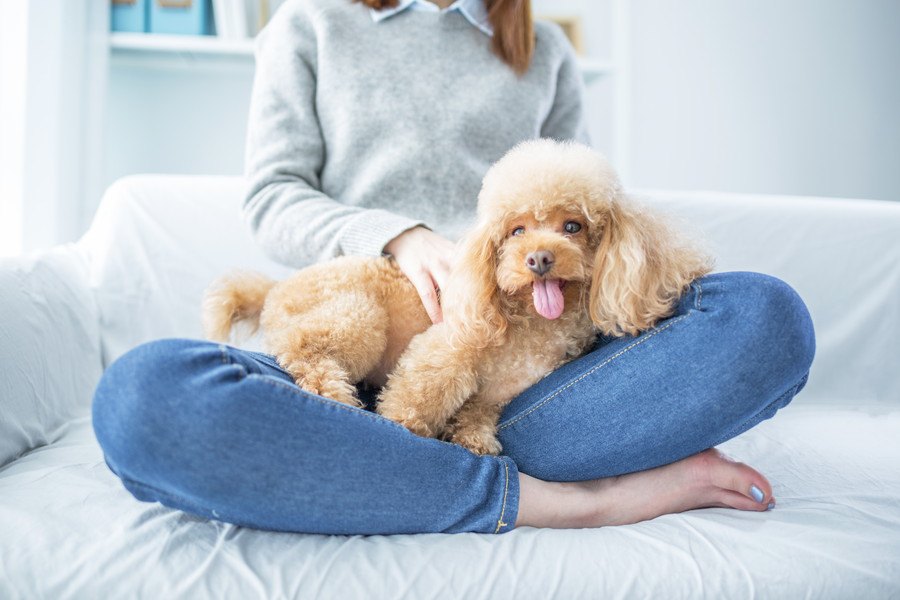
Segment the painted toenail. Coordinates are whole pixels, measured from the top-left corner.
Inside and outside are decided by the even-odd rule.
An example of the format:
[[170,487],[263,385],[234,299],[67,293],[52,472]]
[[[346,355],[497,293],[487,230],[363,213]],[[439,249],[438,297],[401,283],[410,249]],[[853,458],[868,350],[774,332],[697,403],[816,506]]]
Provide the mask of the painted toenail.
[[774,502],[770,502],[767,507],[767,510],[771,510],[775,507],[775,503]]
[[750,493],[755,501],[760,503],[764,500],[764,495],[762,491],[756,486],[752,485],[750,489]]

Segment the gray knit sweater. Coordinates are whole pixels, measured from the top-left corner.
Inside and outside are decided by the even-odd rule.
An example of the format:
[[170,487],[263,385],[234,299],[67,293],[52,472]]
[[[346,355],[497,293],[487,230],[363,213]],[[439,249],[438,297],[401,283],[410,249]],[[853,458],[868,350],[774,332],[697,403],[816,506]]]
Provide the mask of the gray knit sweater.
[[548,23],[536,22],[536,49],[529,71],[520,77],[491,51],[491,39],[457,12],[405,11],[377,24],[364,5],[346,0],[287,0],[258,38],[246,153],[247,194],[244,211],[259,244],[273,259],[297,267],[342,254],[379,255],[387,241],[420,223],[454,240],[473,220],[480,182],[488,167],[516,143],[533,137],[586,140],[582,119],[582,81],[571,47],[560,29]]

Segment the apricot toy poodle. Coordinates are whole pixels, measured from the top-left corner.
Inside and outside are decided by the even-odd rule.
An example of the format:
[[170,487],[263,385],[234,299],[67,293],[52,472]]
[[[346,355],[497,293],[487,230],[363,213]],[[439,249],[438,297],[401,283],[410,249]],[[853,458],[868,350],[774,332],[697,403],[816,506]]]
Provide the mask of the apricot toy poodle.
[[517,395],[560,366],[585,352],[599,334],[617,336],[636,335],[670,315],[679,297],[695,278],[710,272],[710,258],[673,232],[660,218],[630,203],[608,161],[582,144],[536,140],[519,144],[488,170],[479,194],[477,223],[461,242],[442,301],[444,321],[432,326],[415,289],[390,258],[344,257],[303,269],[289,279],[277,283],[257,274],[235,274],[214,284],[207,293],[203,311],[205,332],[212,339],[226,341],[235,321],[248,320],[263,327],[267,348],[304,390],[359,407],[355,384],[363,382],[380,388],[377,411],[422,436],[441,437],[481,454],[499,454],[496,426],[502,409]]

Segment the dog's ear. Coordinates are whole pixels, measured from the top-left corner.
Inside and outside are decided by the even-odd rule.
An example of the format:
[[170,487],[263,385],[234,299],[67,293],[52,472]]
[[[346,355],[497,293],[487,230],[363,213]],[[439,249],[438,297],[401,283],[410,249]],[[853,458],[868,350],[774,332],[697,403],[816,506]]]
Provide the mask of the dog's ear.
[[694,279],[710,272],[710,260],[706,255],[685,243],[657,217],[642,209],[626,205],[626,200],[620,196],[608,208],[594,261],[589,310],[593,322],[603,334],[615,336],[634,335],[653,326],[661,319],[670,315],[678,299]]
[[496,276],[498,261],[498,251],[491,227],[486,223],[482,223],[462,239],[452,268],[448,289],[442,292],[442,308],[452,336],[458,341],[480,347],[492,346],[501,339],[509,324],[501,309],[501,301]]

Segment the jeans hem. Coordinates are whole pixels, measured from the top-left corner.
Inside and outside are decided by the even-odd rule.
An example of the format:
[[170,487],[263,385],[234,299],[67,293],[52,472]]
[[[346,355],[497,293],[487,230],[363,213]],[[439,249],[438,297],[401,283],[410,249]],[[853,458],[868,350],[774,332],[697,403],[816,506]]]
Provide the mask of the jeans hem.
[[495,534],[504,533],[510,531],[515,527],[515,523],[517,519],[519,496],[519,487],[517,477],[511,477],[510,472],[510,464],[513,464],[513,476],[517,475],[518,471],[513,462],[509,457],[498,457],[504,468],[505,482],[500,514],[493,532]]

